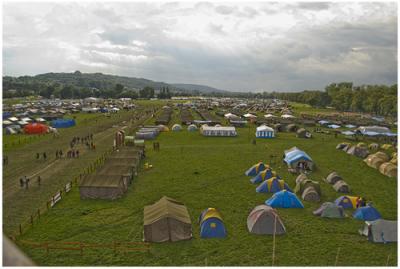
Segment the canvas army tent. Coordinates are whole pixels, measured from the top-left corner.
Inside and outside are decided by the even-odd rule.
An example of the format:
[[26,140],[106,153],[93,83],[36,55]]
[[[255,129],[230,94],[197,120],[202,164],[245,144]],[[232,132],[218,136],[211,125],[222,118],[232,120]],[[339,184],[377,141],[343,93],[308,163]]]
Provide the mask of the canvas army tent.
[[357,146],[351,146],[347,151],[348,154],[358,156],[356,157],[362,158],[366,158],[368,156],[369,152],[366,148]]
[[130,166],[122,165],[109,165],[109,163],[107,163],[95,174],[102,175],[117,176],[121,176],[123,177],[124,183],[126,186],[130,185],[133,179],[134,174],[135,176],[135,171],[134,167]]
[[277,235],[286,234],[286,229],[282,221],[278,215],[276,210],[269,206],[265,205],[258,205],[251,211],[247,219],[247,227],[249,232],[252,233],[261,235],[262,234],[273,235],[274,233]]
[[301,202],[294,193],[284,190],[281,191],[276,193],[272,196],[272,197],[265,201],[265,204],[274,208],[304,208],[303,204]]
[[272,128],[265,125],[261,125],[263,126],[257,127],[256,132],[256,137],[259,138],[271,138],[275,137],[275,130]]
[[383,163],[379,168],[379,171],[384,175],[388,176],[389,177],[396,177],[397,175],[397,166],[394,164],[390,162],[385,162],[387,163]]
[[377,219],[379,220],[371,221],[365,221],[364,227],[358,231],[362,235],[367,236],[369,241],[375,243],[384,243],[397,242],[397,221],[393,221],[381,219]]
[[284,151],[284,160],[290,168],[297,169],[301,163],[303,164],[306,170],[312,170],[313,164],[313,162],[311,158],[308,154],[303,151],[302,151],[296,147]]
[[219,211],[214,208],[206,208],[201,214],[199,218],[200,228],[200,237],[203,238],[222,238],[226,237],[226,231],[221,214],[220,215]]
[[274,193],[278,192],[282,190],[286,190],[291,192],[291,190],[286,182],[276,177],[274,177],[264,181],[256,188],[256,192],[261,193]]
[[144,207],[144,241],[149,242],[158,242],[187,240],[192,238],[192,233],[191,220],[187,209],[184,204],[166,196],[164,196],[158,201],[151,205]]
[[335,200],[335,204],[339,206],[341,206],[345,209],[353,209],[357,208],[357,200],[361,197],[351,196],[341,196]]
[[338,206],[335,204],[331,202],[324,202],[317,210],[313,211],[313,213],[314,215],[326,218],[344,218],[345,216],[344,211],[342,206]]
[[367,206],[357,208],[355,212],[353,214],[353,218],[366,221],[373,221],[381,218],[381,216],[379,212],[373,207],[371,205],[367,205]]
[[254,165],[245,172],[245,175],[248,176],[255,176],[260,172],[266,168],[265,164],[261,162],[258,163]]
[[336,192],[344,193],[348,193],[350,192],[350,188],[348,184],[343,180],[340,180],[336,182],[333,186],[333,188],[334,188]]
[[330,184],[334,184],[338,181],[343,180],[342,177],[337,174],[338,173],[334,171],[332,172],[326,177],[325,181]]
[[257,174],[256,176],[251,179],[250,178],[250,182],[254,184],[258,184],[264,181],[265,180],[272,178],[274,175],[275,174],[276,176],[276,173],[272,171],[272,169],[268,166],[265,167],[267,168]]
[[127,185],[125,185],[124,180],[122,176],[114,175],[104,175],[92,174],[88,175],[81,179],[79,186],[80,195],[81,199],[100,199],[113,200],[121,197],[125,193],[127,189]]

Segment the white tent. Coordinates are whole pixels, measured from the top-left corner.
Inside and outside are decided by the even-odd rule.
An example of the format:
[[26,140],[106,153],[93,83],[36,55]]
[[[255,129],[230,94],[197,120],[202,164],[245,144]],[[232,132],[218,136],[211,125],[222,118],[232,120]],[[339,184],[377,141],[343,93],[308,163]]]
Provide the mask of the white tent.
[[36,120],[35,118],[36,122],[46,122],[46,120],[42,118],[36,118]]
[[18,118],[14,117],[9,117],[11,118],[8,118],[9,121],[14,122],[18,121]]
[[207,136],[236,136],[237,134],[235,127],[225,127],[227,126],[221,127],[203,126],[202,127],[200,131],[201,131],[202,135]]
[[283,118],[287,118],[285,119],[290,118],[295,118],[295,116],[287,114],[284,114],[280,117]]
[[271,138],[275,137],[275,133],[274,129],[268,126],[264,125],[257,127],[256,132],[256,137],[259,138]]
[[258,117],[252,114],[248,113],[244,115],[242,115],[246,118],[256,118]]
[[230,113],[228,113],[223,116],[228,119],[234,118],[237,118],[238,116],[234,114]]
[[263,116],[266,118],[275,118],[278,117],[272,114],[267,114]]

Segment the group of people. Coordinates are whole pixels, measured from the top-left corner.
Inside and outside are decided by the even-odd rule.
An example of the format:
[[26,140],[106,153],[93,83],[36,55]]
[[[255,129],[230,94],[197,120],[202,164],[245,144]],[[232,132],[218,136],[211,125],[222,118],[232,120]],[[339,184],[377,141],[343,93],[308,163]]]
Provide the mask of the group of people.
[[[20,178],[20,187],[23,188],[25,187],[27,190],[29,187],[30,178],[26,177],[28,176],[23,176],[25,177]],[[40,174],[37,178],[37,181],[39,187],[41,184],[41,177]]]
[[71,149],[73,150],[68,150],[67,154],[67,158],[79,158],[79,152],[78,148],[77,150]]
[[89,145],[90,142],[93,143],[93,134],[91,133],[84,137],[82,137],[74,136],[70,143],[70,147],[72,148],[77,144],[84,144]]
[[43,160],[45,160],[46,162],[47,158],[47,153],[45,152],[44,151],[41,155],[38,151],[36,154],[36,160],[40,160],[40,156],[42,155],[43,156]]

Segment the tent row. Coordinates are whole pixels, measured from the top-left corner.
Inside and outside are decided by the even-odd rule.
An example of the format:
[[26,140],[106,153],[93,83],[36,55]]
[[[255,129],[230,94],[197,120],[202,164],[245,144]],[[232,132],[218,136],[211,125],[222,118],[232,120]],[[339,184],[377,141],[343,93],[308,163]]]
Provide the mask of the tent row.
[[360,158],[365,158],[367,157],[369,153],[368,148],[364,143],[359,143],[356,145],[350,145],[352,144],[345,142],[341,142],[343,143],[339,143],[336,147],[336,149],[341,150],[342,150],[348,154],[353,155]]
[[325,182],[332,185],[333,189],[337,192],[344,193],[349,193],[351,190],[349,185],[345,182],[341,176],[336,173],[338,172],[333,171],[325,178]]
[[105,161],[102,167],[93,174],[88,174],[81,179],[79,183],[80,199],[97,199],[114,200],[122,197],[127,190],[133,179],[137,174],[140,160],[143,153],[143,149],[138,147],[132,147],[126,146],[114,151]]
[[368,155],[366,159],[364,159],[364,162],[369,166],[373,168],[377,169],[384,175],[390,177],[396,177],[397,175],[397,155],[390,160],[389,156],[385,153],[380,151],[376,152],[376,153]]
[[306,176],[306,175],[302,174],[296,178],[296,186],[294,190],[295,193],[301,197],[304,201],[313,202],[318,202],[321,200],[322,192],[319,183],[310,179]]

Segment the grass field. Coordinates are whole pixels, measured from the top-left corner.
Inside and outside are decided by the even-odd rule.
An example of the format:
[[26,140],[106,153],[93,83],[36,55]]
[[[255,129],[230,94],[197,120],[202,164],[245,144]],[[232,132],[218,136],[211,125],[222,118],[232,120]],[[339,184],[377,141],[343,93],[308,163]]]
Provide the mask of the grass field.
[[[79,241],[89,243],[109,243],[113,240],[139,242],[143,237],[143,207],[166,195],[185,203],[192,219],[193,239],[174,243],[151,244],[151,252],[134,252],[114,255],[112,250],[85,250],[84,256],[72,251],[53,251],[47,256],[44,249],[23,248],[39,265],[155,265],[207,265],[211,266],[232,265],[272,265],[272,236],[258,236],[248,233],[246,225],[247,216],[255,206],[263,203],[272,195],[255,193],[256,185],[252,185],[244,173],[249,167],[260,160],[268,162],[271,154],[278,156],[278,161],[271,165],[291,187],[295,187],[295,176],[288,173],[287,168],[281,161],[283,150],[296,146],[307,152],[313,159],[317,167],[310,177],[320,182],[323,193],[322,201],[332,201],[340,196],[331,186],[321,180],[333,170],[337,171],[352,188],[352,194],[367,197],[386,219],[397,219],[397,180],[388,178],[368,166],[360,159],[335,149],[337,143],[342,142],[343,138],[335,138],[331,135],[317,134],[311,139],[299,139],[292,133],[278,133],[277,138],[269,140],[258,139],[256,146],[251,143],[256,127],[238,129],[238,138],[217,138],[203,137],[197,132],[186,131],[162,133],[157,140],[160,144],[160,152],[153,152],[151,142],[147,142],[147,161],[154,166],[151,170],[141,171],[124,197],[115,201],[80,200],[77,188],[43,217],[35,226],[20,238],[37,242],[52,241]],[[357,233],[363,222],[348,217],[344,219],[324,219],[313,216],[311,212],[320,206],[316,203],[304,202],[305,209],[278,209],[278,213],[287,229],[287,234],[276,238],[276,252],[275,265],[334,266],[339,248],[338,266],[372,266],[397,265],[397,244],[372,244]],[[200,239],[197,219],[202,210],[208,207],[217,207],[222,214],[228,234],[227,239]],[[175,110],[171,124],[179,120],[179,115]],[[352,211],[346,211],[347,215],[351,215]]]

